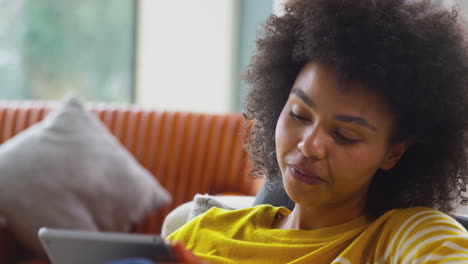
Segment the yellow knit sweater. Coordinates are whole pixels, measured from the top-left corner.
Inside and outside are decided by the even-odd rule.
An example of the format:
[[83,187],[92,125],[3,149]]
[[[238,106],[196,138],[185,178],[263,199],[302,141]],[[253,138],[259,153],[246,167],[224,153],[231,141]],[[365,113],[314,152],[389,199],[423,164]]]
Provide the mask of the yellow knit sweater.
[[286,208],[262,205],[256,207],[232,211],[214,208],[194,219],[169,236],[168,240],[178,240],[196,255],[212,263],[269,263],[310,263],[319,264],[332,263],[336,264],[379,263],[468,263],[468,233],[461,225],[447,215],[429,208],[419,207],[389,211],[370,224],[363,216],[342,225],[315,230],[288,230],[270,229],[276,213],[286,215],[290,213]]

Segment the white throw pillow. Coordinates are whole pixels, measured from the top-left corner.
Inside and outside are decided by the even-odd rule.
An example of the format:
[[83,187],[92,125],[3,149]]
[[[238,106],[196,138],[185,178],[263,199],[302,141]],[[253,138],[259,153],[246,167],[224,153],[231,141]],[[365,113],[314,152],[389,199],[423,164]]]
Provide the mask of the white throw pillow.
[[6,218],[7,224],[17,239],[38,255],[44,255],[37,236],[38,229],[43,226],[57,228],[110,231],[128,231],[132,223],[139,221],[158,208],[170,202],[170,196],[147,170],[145,170],[108,130],[94,114],[86,110],[78,99],[71,98],[60,107],[48,115],[45,119],[0,145],[0,214]]

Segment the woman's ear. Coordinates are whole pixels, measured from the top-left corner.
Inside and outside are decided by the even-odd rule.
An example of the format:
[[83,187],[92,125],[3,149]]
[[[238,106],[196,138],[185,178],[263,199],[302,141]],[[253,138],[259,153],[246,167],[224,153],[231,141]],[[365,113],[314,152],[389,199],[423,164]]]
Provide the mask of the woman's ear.
[[398,162],[410,145],[408,141],[399,141],[401,142],[394,143],[390,148],[387,154],[380,167],[383,170],[389,170],[395,166],[397,162]]

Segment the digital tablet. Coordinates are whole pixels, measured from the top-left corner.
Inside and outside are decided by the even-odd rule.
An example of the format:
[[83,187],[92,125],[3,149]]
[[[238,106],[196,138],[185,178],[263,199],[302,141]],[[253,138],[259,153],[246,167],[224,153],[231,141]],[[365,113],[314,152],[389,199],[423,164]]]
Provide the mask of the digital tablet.
[[127,258],[146,258],[155,261],[177,261],[170,245],[158,235],[148,235],[121,233],[101,232],[83,231],[69,230],[45,228],[41,228],[38,233],[39,239],[49,258],[53,264],[103,264],[112,261]]

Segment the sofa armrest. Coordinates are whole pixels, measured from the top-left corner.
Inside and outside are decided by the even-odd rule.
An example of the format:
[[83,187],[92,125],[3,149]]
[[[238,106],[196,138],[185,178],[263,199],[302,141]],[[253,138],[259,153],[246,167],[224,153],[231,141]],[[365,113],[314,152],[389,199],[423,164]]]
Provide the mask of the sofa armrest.
[[[179,206],[173,210],[168,214],[164,220],[161,231],[161,235],[164,239],[173,232],[185,224],[190,219],[188,219],[194,205],[194,201],[190,201]],[[236,209],[246,208],[252,206],[255,196],[231,196],[228,195],[224,196],[211,196],[216,200],[227,207],[230,207]]]

